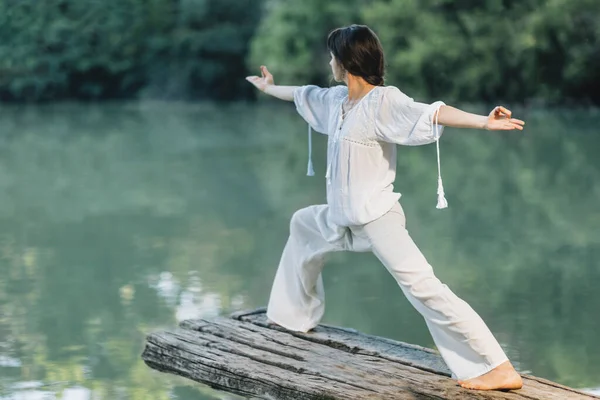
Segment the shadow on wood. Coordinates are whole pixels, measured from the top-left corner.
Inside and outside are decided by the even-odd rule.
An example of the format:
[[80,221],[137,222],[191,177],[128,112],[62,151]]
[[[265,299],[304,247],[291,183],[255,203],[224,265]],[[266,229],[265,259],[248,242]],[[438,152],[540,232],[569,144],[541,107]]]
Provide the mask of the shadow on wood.
[[600,398],[536,377],[523,375],[524,389],[509,392],[491,391],[474,391],[461,388],[450,376],[450,372],[438,353],[433,350],[384,338],[362,334],[355,330],[323,325],[308,333],[293,332],[267,324],[264,308],[252,311],[235,313],[229,318],[218,318],[211,320],[186,320],[174,331],[149,334],[142,358],[150,367],[160,371],[176,374],[208,385],[213,388],[248,397],[270,399],[334,400],[341,399],[357,400],[418,399],[550,399],[560,400]]

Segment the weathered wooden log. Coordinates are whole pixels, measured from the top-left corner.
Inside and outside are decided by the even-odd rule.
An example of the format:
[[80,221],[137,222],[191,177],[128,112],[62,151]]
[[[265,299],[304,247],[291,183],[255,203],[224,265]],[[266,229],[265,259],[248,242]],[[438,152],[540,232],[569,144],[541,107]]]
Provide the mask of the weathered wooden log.
[[213,388],[248,397],[270,399],[332,400],[343,399],[355,400],[418,399],[541,399],[547,400],[596,399],[600,398],[547,380],[523,374],[524,388],[517,391],[474,391],[461,388],[450,376],[450,372],[437,352],[422,347],[365,334],[349,329],[323,325],[308,333],[291,332],[268,324],[263,309],[233,314],[230,318],[218,318],[211,320],[186,320],[174,331],[149,334],[142,357],[149,366],[160,371],[177,374],[208,385]]

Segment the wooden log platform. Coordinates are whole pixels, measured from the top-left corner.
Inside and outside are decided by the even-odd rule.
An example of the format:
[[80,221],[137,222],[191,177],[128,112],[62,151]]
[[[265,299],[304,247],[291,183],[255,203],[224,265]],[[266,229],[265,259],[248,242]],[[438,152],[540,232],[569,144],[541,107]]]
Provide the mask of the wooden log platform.
[[264,308],[209,320],[186,320],[174,331],[153,333],[148,336],[142,358],[150,367],[160,371],[180,375],[220,390],[251,398],[268,399],[334,400],[441,399],[486,399],[543,400],[596,399],[600,398],[544,379],[523,374],[524,388],[516,391],[476,391],[461,388],[450,376],[450,372],[437,352],[427,348],[361,333],[355,330],[325,325],[320,325],[309,333],[293,332],[267,324]]

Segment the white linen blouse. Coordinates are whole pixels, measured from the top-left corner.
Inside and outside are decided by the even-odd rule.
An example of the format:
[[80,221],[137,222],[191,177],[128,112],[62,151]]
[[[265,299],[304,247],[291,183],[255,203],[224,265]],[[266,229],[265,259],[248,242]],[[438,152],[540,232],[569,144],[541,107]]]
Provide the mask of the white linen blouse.
[[393,184],[396,173],[396,144],[414,146],[436,142],[438,159],[438,209],[446,207],[440,171],[439,156],[439,140],[444,128],[432,119],[444,102],[438,101],[431,104],[417,103],[394,86],[376,86],[359,101],[342,119],[342,104],[348,96],[348,89],[344,84],[324,89],[311,84],[294,89],[294,101],[297,111],[309,125],[309,156],[308,175],[313,175],[311,156],[311,128],[318,132],[328,135],[326,182],[330,219],[339,226],[363,225],[379,218],[391,209],[402,195],[394,192]]

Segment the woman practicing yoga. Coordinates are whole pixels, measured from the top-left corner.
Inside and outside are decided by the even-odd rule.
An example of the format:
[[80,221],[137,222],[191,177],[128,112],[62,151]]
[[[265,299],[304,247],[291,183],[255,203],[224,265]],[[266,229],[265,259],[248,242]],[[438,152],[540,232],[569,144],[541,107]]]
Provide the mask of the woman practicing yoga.
[[[422,145],[435,142],[438,147],[438,209],[447,207],[441,178],[438,141],[444,126],[493,130],[523,130],[524,121],[511,118],[511,112],[503,107],[497,107],[487,116],[471,114],[438,102],[427,104],[415,102],[396,87],[384,85],[384,55],[379,39],[371,29],[360,24],[332,30],[327,39],[327,46],[331,54],[330,66],[335,80],[346,84],[327,88],[313,86],[275,86],[273,78],[265,66],[261,66],[261,76],[252,76],[245,78],[265,94],[295,103],[298,112],[308,123],[310,128],[328,135],[327,168],[326,174],[327,204],[310,206],[295,212],[291,219],[289,237],[284,249],[272,288],[267,313],[269,320],[289,330],[307,332],[318,324],[324,313],[324,292],[321,274],[326,254],[337,251],[372,251],[395,278],[406,297],[424,318],[439,352],[462,387],[473,389],[518,389],[522,387],[521,378],[480,316],[435,276],[433,270],[405,229],[405,215],[399,203],[400,194],[393,191],[396,169],[396,145]],[[309,160],[309,175],[313,169]]]

